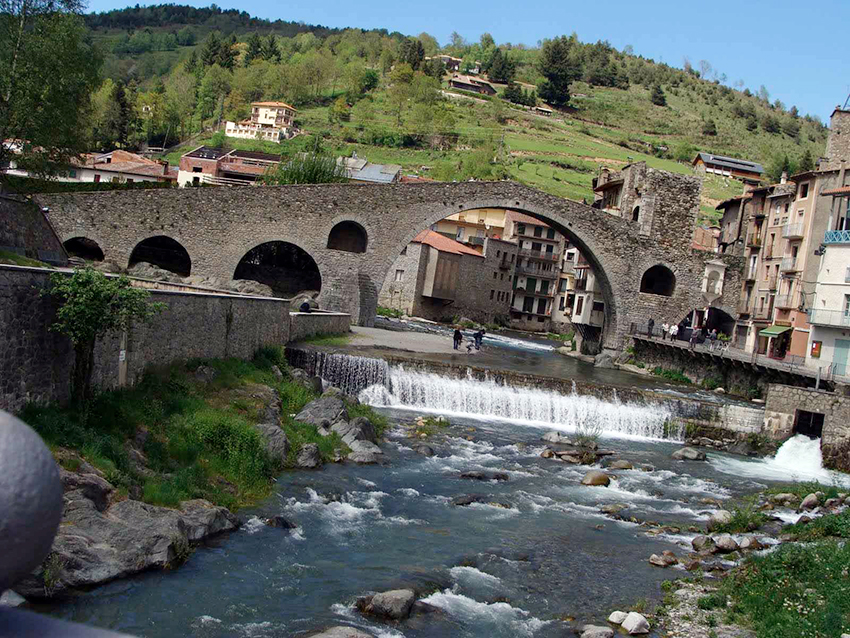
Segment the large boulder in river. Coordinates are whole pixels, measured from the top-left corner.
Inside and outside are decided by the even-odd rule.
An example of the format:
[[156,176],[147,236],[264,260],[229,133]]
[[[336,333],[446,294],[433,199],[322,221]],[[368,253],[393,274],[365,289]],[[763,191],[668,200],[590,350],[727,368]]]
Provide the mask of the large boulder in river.
[[582,485],[595,486],[608,486],[610,483],[610,477],[603,472],[596,470],[591,470],[585,474],[581,482]]
[[729,534],[722,534],[713,538],[718,553],[730,553],[739,550],[739,545],[735,539]]
[[318,428],[326,421],[334,425],[341,422],[348,423],[348,414],[346,406],[344,402],[339,396],[328,395],[324,395],[307,404],[295,417],[296,421],[313,425]]
[[725,525],[728,525],[732,520],[732,513],[727,510],[717,510],[711,514],[707,523],[707,527],[708,531],[713,531]]
[[817,494],[811,493],[804,497],[799,507],[799,510],[812,510],[818,506],[819,500]]
[[671,456],[671,459],[678,460],[705,461],[707,457],[705,453],[690,447],[684,447],[675,451]]
[[467,479],[485,481],[509,481],[509,475],[505,472],[479,471],[467,471],[460,474],[460,478]]
[[296,460],[296,466],[305,469],[314,469],[322,466],[322,459],[320,450],[318,444],[314,443],[306,443],[299,451]]
[[347,626],[336,626],[316,634],[311,634],[308,638],[374,638],[373,634],[365,632],[353,627]]
[[364,440],[355,440],[348,444],[352,451],[352,452],[356,452],[374,454],[384,454],[380,447],[370,441]]
[[615,470],[630,470],[634,469],[632,463],[623,459],[613,461],[613,462],[606,466],[610,469]]
[[340,437],[344,443],[350,447],[354,441],[369,441],[373,443],[377,443],[377,436],[374,427],[368,419],[364,417],[357,417],[349,422],[343,421],[338,421],[331,426],[331,431],[336,432]]
[[622,623],[621,628],[630,635],[648,634],[650,630],[650,625],[646,618],[641,614],[631,611]]
[[386,620],[402,620],[408,617],[412,606],[416,598],[415,592],[411,589],[398,589],[380,593],[358,600],[357,606],[362,613]]
[[586,625],[582,627],[580,638],[613,638],[615,632],[609,627],[600,626],[594,625]]
[[155,568],[162,569],[179,563],[187,558],[192,544],[215,534],[236,529],[239,523],[234,515],[223,507],[217,507],[204,500],[185,501],[176,509],[153,506],[134,500],[121,501],[101,512],[81,489],[66,492],[62,522],[53,544],[50,560],[50,588],[45,588],[45,565],[41,566],[31,575],[16,585],[14,590],[28,598],[47,598],[65,593],[70,590],[86,588]]
[[552,443],[558,444],[571,445],[570,439],[564,434],[560,432],[556,431],[550,431],[542,436],[541,440]]

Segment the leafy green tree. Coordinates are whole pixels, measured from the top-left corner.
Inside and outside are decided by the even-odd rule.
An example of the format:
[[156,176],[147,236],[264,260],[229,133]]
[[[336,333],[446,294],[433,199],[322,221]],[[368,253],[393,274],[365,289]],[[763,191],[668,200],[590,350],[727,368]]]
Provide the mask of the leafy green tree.
[[330,123],[335,123],[345,121],[349,121],[351,117],[350,108],[343,96],[337,98],[328,110],[328,119]]
[[797,119],[789,118],[782,125],[782,131],[788,136],[793,138],[797,138],[799,134],[800,130],[800,125]]
[[150,293],[145,289],[132,287],[129,277],[108,277],[90,267],[77,269],[69,276],[63,273],[53,273],[44,294],[57,298],[59,305],[56,314],[56,321],[49,329],[67,335],[74,346],[75,358],[72,376],[72,398],[80,404],[91,397],[91,380],[96,342],[105,336],[125,330],[135,321],[145,322],[164,309],[165,304],[149,302]]
[[247,41],[247,47],[244,59],[244,65],[247,67],[255,60],[263,57],[263,40],[257,32],[253,32],[249,37]]
[[439,81],[441,81],[446,72],[446,67],[444,63],[441,59],[435,57],[428,61],[423,66],[423,72],[427,75]]
[[[88,38],[83,20],[79,14],[84,5],[77,0],[0,0],[0,140],[15,139],[24,141],[23,153],[16,158],[20,165],[40,174],[47,175],[62,169],[67,162],[85,150],[87,107],[91,94],[98,85],[101,57]],[[0,166],[11,158],[12,149],[0,143]]]
[[398,61],[409,65],[414,71],[419,69],[424,59],[425,55],[423,46],[420,40],[412,38],[407,38],[400,44],[399,48]]
[[653,88],[651,94],[650,99],[652,103],[658,106],[666,106],[666,96],[660,84],[656,84]]
[[319,149],[313,152],[300,154],[287,161],[281,161],[276,169],[266,174],[263,178],[264,183],[271,185],[304,184],[342,183],[348,180],[344,167],[331,156],[323,154]]
[[524,104],[524,97],[522,89],[516,83],[510,82],[501,95],[502,99],[513,103],[520,104]]
[[709,119],[704,122],[702,130],[702,134],[706,136],[717,136],[717,127],[715,122],[713,119]]
[[783,173],[791,175],[797,172],[797,166],[789,157],[786,152],[781,154],[778,153],[772,156],[766,167],[766,177],[773,183],[779,182]]
[[766,114],[762,120],[761,125],[763,130],[768,133],[772,134],[776,134],[781,132],[781,126],[777,118],[770,114]]
[[545,41],[540,51],[538,65],[538,71],[545,79],[538,85],[538,95],[545,101],[556,106],[563,106],[569,103],[570,95],[569,91],[571,83],[579,79],[583,73],[581,63],[573,51],[577,41],[572,37],[561,36],[552,40]]
[[177,42],[180,46],[191,46],[195,44],[197,39],[194,29],[188,26],[185,26],[178,31],[176,36]]
[[426,56],[434,56],[439,50],[439,44],[435,38],[426,32],[422,32],[416,37],[422,45],[424,54]]

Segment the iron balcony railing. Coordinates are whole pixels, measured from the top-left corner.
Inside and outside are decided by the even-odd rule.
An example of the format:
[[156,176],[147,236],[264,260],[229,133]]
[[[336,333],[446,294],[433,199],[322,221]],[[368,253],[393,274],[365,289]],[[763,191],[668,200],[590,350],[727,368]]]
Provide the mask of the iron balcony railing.
[[850,309],[841,310],[821,309],[809,309],[809,323],[813,325],[828,326],[835,327],[850,328]]
[[521,266],[516,270],[521,274],[533,277],[547,279],[556,279],[560,273],[556,268],[548,271],[540,270],[530,266]]
[[520,254],[524,256],[539,259],[553,261],[557,261],[560,257],[560,252],[550,252],[528,249],[520,249]]
[[850,230],[832,230],[825,233],[824,244],[833,244],[850,243]]
[[575,286],[576,290],[584,291],[587,290],[587,284],[588,280],[586,279],[577,279],[575,282]]
[[758,279],[758,268],[755,266],[751,266],[746,269],[745,278],[748,281],[752,281]]
[[774,305],[776,308],[784,310],[795,309],[799,306],[799,295],[796,293],[783,294],[776,297]]
[[799,270],[796,257],[787,257],[782,260],[780,267],[780,271],[787,272],[795,271]]
[[801,223],[790,223],[783,226],[782,236],[787,239],[800,238],[804,237],[804,223],[800,222]]

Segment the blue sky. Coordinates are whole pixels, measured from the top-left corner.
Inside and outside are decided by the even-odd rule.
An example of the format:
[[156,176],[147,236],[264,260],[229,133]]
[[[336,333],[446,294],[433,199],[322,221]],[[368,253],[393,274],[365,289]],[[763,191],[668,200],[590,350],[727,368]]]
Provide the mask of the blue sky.
[[[680,68],[686,55],[697,69],[699,60],[708,60],[719,73],[726,73],[730,84],[741,78],[755,92],[763,83],[774,99],[827,120],[835,105],[843,104],[850,90],[848,30],[850,26],[850,0],[824,0],[811,4],[787,0],[749,0],[721,3],[680,0],[599,0],[595,2],[568,0],[530,1],[496,0],[485,2],[433,0],[373,0],[367,1],[314,0],[290,3],[267,0],[242,3],[219,0],[221,8],[238,8],[261,18],[290,20],[336,27],[384,28],[412,35],[427,31],[443,45],[455,30],[468,40],[476,40],[484,32],[490,32],[498,43],[508,42],[535,45],[540,39],[576,32],[582,41],[606,40],[619,49],[630,44],[636,53]],[[128,6],[114,0],[89,0],[89,11],[101,11]],[[210,2],[170,0],[195,6],[209,6]]]

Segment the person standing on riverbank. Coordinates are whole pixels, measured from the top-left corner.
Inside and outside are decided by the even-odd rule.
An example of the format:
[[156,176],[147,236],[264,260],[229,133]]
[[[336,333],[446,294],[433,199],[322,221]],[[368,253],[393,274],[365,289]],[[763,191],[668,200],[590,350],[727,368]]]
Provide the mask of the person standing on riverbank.
[[484,330],[480,330],[474,334],[474,344],[476,350],[480,350],[483,339],[485,332]]
[[455,329],[453,337],[454,347],[455,350],[458,350],[461,343],[463,339],[463,335],[459,329]]

